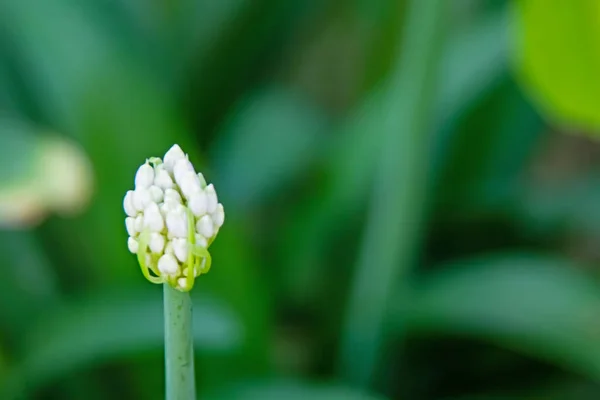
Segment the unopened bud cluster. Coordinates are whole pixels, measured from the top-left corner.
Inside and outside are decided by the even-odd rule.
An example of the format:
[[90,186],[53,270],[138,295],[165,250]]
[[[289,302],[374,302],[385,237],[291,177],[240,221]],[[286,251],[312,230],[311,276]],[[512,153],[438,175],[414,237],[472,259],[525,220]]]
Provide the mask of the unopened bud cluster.
[[195,171],[187,156],[178,145],[174,145],[165,155],[163,161],[159,158],[149,158],[138,170],[135,177],[135,190],[128,191],[124,199],[124,207],[127,217],[125,221],[128,234],[128,247],[131,253],[137,254],[139,263],[146,278],[154,283],[167,282],[179,290],[188,291],[193,287],[195,277],[209,271],[211,260],[207,249],[216,236],[224,221],[224,207],[219,203],[215,189],[212,184],[207,185],[203,175]]

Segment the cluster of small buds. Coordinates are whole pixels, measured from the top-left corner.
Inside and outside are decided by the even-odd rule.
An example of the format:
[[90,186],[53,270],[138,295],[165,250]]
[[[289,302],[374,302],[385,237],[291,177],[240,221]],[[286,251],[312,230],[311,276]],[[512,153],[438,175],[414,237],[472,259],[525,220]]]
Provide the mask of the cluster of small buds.
[[216,236],[224,221],[224,207],[219,203],[215,189],[212,184],[207,185],[203,175],[195,171],[187,156],[178,145],[174,145],[165,155],[163,161],[159,158],[149,158],[138,170],[135,177],[135,190],[128,191],[124,199],[124,209],[127,215],[125,223],[128,234],[128,247],[131,253],[137,254],[139,262],[145,277],[152,283],[169,283],[178,290],[189,291],[193,286],[195,278],[210,269],[211,260],[208,248]]

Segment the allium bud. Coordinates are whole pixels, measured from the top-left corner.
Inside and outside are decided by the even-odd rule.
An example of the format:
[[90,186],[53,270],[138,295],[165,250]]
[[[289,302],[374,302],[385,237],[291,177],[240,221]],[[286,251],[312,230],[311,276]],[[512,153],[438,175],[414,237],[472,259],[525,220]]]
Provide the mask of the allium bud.
[[167,214],[166,221],[169,235],[173,237],[186,238],[188,234],[188,221],[184,206],[181,206],[177,208],[168,212]]
[[196,229],[198,233],[205,237],[209,238],[213,236],[214,231],[213,222],[210,216],[209,215],[205,215],[199,219],[196,225]]
[[154,178],[154,169],[147,163],[140,166],[136,174],[135,179],[135,185],[136,189],[141,188],[149,188],[153,184]]
[[138,252],[139,246],[138,242],[135,239],[131,237],[129,237],[128,240],[128,248],[131,253],[135,254]]
[[199,191],[192,194],[189,199],[188,204],[189,208],[196,217],[200,217],[207,213],[208,205],[208,199],[207,194],[203,191]]
[[209,184],[206,188],[205,190],[207,195],[207,209],[208,213],[212,213],[216,211],[217,203],[218,205],[218,200],[216,192],[214,187],[213,184]]
[[144,211],[144,228],[148,229],[152,232],[161,232],[164,227],[164,221],[159,209],[158,205],[155,203],[150,203]]
[[127,216],[125,223],[128,236],[128,250],[136,255],[145,277],[152,283],[167,283],[181,291],[191,290],[194,284],[194,278],[210,270],[211,258],[208,248],[217,234],[224,221],[224,210],[218,199],[215,189],[212,184],[207,185],[203,173],[196,173],[193,166],[179,146],[175,145],[165,154],[164,161],[156,157],[149,158],[138,170],[135,176],[135,190],[126,193],[123,203],[123,207]]
[[179,271],[179,265],[177,261],[173,255],[169,254],[165,254],[159,259],[158,264],[158,268],[161,273],[168,275],[176,275]]
[[134,192],[130,189],[126,194],[123,205],[126,213],[129,217],[135,217],[137,213],[137,211],[133,203],[133,196]]
[[179,160],[185,158],[185,155],[181,148],[176,144],[169,149],[165,155],[164,160],[164,168],[170,173],[172,174],[175,163]]
[[174,184],[172,179],[168,172],[163,165],[158,165],[155,172],[154,185],[155,185],[164,190],[173,188]]

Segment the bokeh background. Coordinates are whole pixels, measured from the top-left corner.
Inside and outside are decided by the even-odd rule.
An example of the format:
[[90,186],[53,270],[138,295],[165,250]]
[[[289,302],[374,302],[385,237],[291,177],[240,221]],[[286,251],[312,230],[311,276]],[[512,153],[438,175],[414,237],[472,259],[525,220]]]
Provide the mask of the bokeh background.
[[600,290],[597,265],[600,260],[600,148],[593,136],[600,126],[600,7],[595,0],[578,1],[405,0],[1,0],[0,7],[0,399],[163,399],[162,290],[144,280],[134,257],[127,250],[122,201],[140,164],[178,142],[215,188],[226,211],[226,222],[212,248],[213,269],[199,280],[193,294],[198,394],[205,399],[596,399],[600,392]]

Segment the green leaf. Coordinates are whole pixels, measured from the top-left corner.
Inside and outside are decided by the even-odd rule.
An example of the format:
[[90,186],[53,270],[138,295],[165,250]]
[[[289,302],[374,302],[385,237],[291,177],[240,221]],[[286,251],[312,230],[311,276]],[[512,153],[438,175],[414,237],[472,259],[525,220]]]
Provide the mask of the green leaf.
[[[103,292],[84,299],[73,300],[45,316],[44,320],[34,323],[26,330],[27,334],[20,343],[21,351],[20,362],[8,375],[2,386],[5,393],[21,393],[24,389],[32,390],[76,369],[81,369],[93,364],[116,357],[121,357],[149,350],[162,351],[164,337],[162,296],[158,286],[151,291]],[[227,353],[235,350],[243,343],[242,328],[236,316],[224,305],[211,298],[196,295],[193,300],[194,342],[196,351],[212,353]],[[1,398],[15,398],[5,394]]]
[[600,69],[600,3],[595,0],[586,0],[553,2],[550,7],[546,0],[520,0],[515,3],[514,13],[516,44],[516,66],[524,85],[538,104],[551,118],[560,122],[588,129],[600,130],[600,81],[597,74]]
[[205,397],[211,400],[237,400],[278,400],[282,399],[291,400],[305,400],[305,399],[318,400],[383,400],[383,398],[361,392],[347,387],[331,385],[320,385],[304,383],[288,382],[277,382],[273,383],[258,383],[242,385],[238,385]]
[[256,93],[241,103],[232,112],[232,117],[223,129],[215,146],[215,161],[218,172],[219,191],[235,206],[255,204],[308,168],[320,153],[320,148],[327,125],[327,120],[321,111],[299,96],[279,88],[271,88]]
[[578,266],[567,260],[532,254],[501,254],[496,256],[490,255],[455,262],[442,266],[442,272],[435,273],[416,286],[409,307],[397,311],[401,321],[405,318],[410,331],[420,334],[456,335],[489,341],[564,366],[600,380],[600,286],[580,271]]

